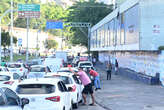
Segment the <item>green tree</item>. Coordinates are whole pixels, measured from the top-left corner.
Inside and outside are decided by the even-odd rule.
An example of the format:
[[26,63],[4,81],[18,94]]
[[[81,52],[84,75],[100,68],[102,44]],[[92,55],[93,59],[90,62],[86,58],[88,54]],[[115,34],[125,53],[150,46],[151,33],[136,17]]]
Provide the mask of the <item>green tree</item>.
[[[3,46],[4,50],[4,54],[5,56],[6,47],[8,47],[9,49],[10,44],[10,40],[11,36],[10,36],[9,32],[7,32],[3,31],[1,35],[2,35],[2,39],[1,44]],[[16,44],[17,42],[17,38],[15,37],[13,37],[13,43]]]
[[[67,17],[68,22],[88,22],[92,24],[92,26],[99,22],[101,20],[113,10],[113,5],[108,5],[103,3],[99,3],[95,1],[97,0],[92,0],[86,1],[82,0],[78,2],[77,2],[71,7],[67,10],[69,11],[68,18]],[[87,28],[83,28],[83,33],[80,28],[71,28],[71,31],[74,33],[70,36],[70,42],[75,45],[80,44],[87,47],[88,45],[88,37],[87,39],[88,30]]]
[[53,48],[55,48],[56,49],[58,45],[58,44],[55,40],[47,39],[46,39],[44,43],[46,49],[47,48],[49,50]]

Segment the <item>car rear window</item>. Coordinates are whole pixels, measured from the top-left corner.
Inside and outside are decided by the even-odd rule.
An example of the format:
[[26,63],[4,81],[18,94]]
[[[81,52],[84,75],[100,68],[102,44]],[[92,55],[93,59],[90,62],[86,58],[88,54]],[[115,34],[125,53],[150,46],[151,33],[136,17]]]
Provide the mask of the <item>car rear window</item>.
[[41,67],[32,67],[31,70],[31,72],[45,72],[46,71],[45,68]]
[[92,66],[91,63],[80,63],[80,66]]
[[10,80],[10,76],[2,75],[0,75],[0,81],[6,81]]
[[20,94],[49,94],[55,92],[55,86],[54,85],[46,84],[28,84],[24,85],[19,85],[16,90],[17,93]]
[[66,76],[60,76],[60,78],[64,83],[65,84],[72,84],[73,83],[71,79],[72,78],[70,78]]
[[8,67],[11,68],[20,68],[22,66],[19,64],[9,64]]

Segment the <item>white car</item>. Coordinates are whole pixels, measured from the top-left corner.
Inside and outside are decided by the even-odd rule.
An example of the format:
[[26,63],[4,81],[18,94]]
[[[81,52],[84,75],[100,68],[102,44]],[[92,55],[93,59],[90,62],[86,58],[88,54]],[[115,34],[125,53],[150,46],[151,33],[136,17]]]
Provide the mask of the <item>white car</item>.
[[19,74],[15,73],[5,72],[0,72],[0,84],[13,85],[13,83],[18,82],[19,79],[21,78]]
[[[72,73],[69,69],[69,67],[62,67],[64,68],[59,68],[61,69],[56,72],[68,72]],[[76,72],[78,72],[78,69],[76,68],[71,67],[72,70]]]
[[28,79],[24,80],[18,84],[17,85],[16,89],[15,89],[17,94],[21,97],[24,97],[29,99],[30,101],[30,103],[24,107],[24,110],[72,110],[71,101],[71,96],[70,92],[72,88],[67,89],[67,88],[63,82],[59,79],[52,79],[40,78],[38,79]]
[[29,100],[25,98],[23,98],[21,99],[14,91],[9,88],[5,87],[1,87],[0,90],[0,110],[23,110],[24,106],[29,103]]
[[57,73],[53,73],[52,75],[52,73],[48,75],[45,76],[45,78],[58,78],[62,79],[65,84],[66,84],[67,88],[69,87],[73,87],[72,88],[71,94],[73,103],[72,102],[73,108],[78,108],[79,101],[80,103],[82,100],[82,94],[81,94],[84,87],[81,82],[77,77],[77,76],[71,73],[67,72],[59,72]]
[[4,71],[2,72],[8,72],[9,71],[7,67],[1,66],[0,67],[0,72]]
[[81,61],[78,63],[78,67],[93,67],[93,65],[91,61]]
[[28,74],[27,73],[27,78],[37,78],[35,77],[39,78],[43,78],[48,72],[51,72],[49,67],[48,66],[40,65],[34,65],[30,67],[30,70]]
[[14,62],[12,63],[8,63],[7,66],[8,70],[13,73],[17,73],[21,76],[23,76],[27,74],[28,70],[25,65],[26,64]]

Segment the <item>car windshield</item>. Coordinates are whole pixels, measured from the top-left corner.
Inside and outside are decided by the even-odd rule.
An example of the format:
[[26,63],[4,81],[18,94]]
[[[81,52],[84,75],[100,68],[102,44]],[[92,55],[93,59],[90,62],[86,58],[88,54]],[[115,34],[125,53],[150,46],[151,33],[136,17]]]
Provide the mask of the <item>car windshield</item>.
[[6,81],[10,80],[10,76],[4,75],[0,75],[0,81]]
[[43,67],[32,67],[31,70],[31,72],[46,72],[46,69]]
[[8,67],[11,68],[20,68],[22,66],[19,64],[9,64]]
[[80,66],[92,66],[91,63],[80,63]]
[[17,93],[20,94],[49,94],[55,92],[55,86],[50,84],[26,84],[24,85],[19,85],[16,90]]

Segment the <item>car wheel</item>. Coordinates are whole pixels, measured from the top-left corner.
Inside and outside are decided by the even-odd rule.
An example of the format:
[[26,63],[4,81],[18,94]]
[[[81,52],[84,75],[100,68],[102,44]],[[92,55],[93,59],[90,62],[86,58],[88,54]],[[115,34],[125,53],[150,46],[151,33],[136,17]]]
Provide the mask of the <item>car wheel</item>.
[[77,103],[75,103],[73,104],[73,108],[77,109],[79,104],[78,103],[78,94],[77,97]]
[[65,110],[65,107],[63,107],[63,110]]
[[73,108],[77,109],[78,107],[78,102],[73,104]]

